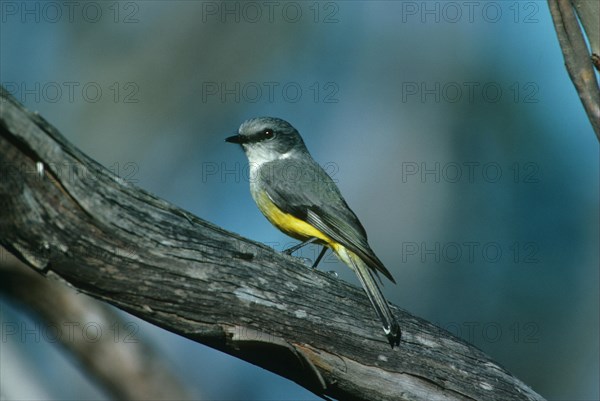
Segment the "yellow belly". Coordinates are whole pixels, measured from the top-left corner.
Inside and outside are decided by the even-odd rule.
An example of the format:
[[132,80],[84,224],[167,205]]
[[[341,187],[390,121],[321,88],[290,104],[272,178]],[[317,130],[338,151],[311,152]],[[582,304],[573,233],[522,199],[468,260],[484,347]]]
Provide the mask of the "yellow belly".
[[265,192],[254,198],[261,211],[273,225],[288,235],[301,240],[306,240],[314,237],[318,239],[323,243],[333,248],[335,244],[333,240],[308,223],[280,210],[270,199]]

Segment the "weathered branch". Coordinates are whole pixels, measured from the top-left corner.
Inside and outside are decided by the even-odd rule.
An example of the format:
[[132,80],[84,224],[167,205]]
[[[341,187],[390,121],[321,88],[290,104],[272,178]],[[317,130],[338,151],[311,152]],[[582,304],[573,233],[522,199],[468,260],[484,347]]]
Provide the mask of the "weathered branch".
[[596,0],[571,0],[577,15],[583,27],[590,45],[591,53],[600,56],[600,3]]
[[[35,313],[36,317],[42,320],[46,330],[41,330],[54,342],[59,344],[77,360],[86,372],[100,383],[116,400],[189,400],[194,399],[182,386],[178,379],[168,370],[155,350],[140,337],[137,324],[124,321],[122,317],[102,303],[53,281],[46,279],[14,258],[3,257],[0,266],[0,294],[13,299]],[[12,335],[8,331],[13,329],[8,322],[3,322],[4,339]],[[6,253],[4,249],[0,247],[0,253]]]
[[3,169],[0,184],[0,242],[33,268],[61,278],[85,293],[108,302],[154,324],[255,364],[292,380],[317,394],[345,400],[539,400],[543,399],[476,348],[423,320],[394,308],[403,330],[402,342],[398,348],[390,348],[362,290],[306,267],[295,258],[279,254],[265,246],[240,237],[195,217],[119,179],[76,149],[42,118],[25,110],[4,90],[0,88],[0,165]]
[[[593,128],[599,141],[600,139],[600,89],[596,77],[593,64],[592,57],[587,48],[581,29],[577,20],[571,0],[548,0],[548,3],[564,58],[566,67],[569,75],[576,89]],[[598,43],[595,38],[592,43]]]

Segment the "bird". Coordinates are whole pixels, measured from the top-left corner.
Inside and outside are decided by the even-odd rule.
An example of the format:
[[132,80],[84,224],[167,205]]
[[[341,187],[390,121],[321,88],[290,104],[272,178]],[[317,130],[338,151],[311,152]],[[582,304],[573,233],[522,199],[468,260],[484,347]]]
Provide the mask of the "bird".
[[351,210],[334,181],[311,156],[299,132],[288,121],[273,117],[259,117],[246,120],[240,126],[237,134],[226,138],[227,142],[240,145],[248,158],[250,175],[250,192],[259,209],[274,226],[286,234],[303,242],[287,250],[289,254],[312,241],[324,247],[312,267],[316,267],[327,249],[331,249],[341,261],[357,274],[359,280],[383,326],[383,330],[392,349],[400,344],[401,332],[400,327],[376,282],[375,277],[381,282],[380,273],[395,284],[394,278],[368,244],[366,232],[355,213]]

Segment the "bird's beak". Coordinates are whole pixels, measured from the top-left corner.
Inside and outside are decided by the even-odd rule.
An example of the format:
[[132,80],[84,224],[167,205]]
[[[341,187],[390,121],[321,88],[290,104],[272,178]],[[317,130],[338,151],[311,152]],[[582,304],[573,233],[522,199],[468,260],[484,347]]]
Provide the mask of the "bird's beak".
[[230,143],[241,144],[245,142],[244,137],[240,135],[232,135],[234,136],[227,137],[225,140],[225,141]]

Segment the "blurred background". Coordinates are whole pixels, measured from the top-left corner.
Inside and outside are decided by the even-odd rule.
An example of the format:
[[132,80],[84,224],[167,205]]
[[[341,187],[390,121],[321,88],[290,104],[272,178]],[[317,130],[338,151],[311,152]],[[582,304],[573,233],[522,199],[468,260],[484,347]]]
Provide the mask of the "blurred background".
[[[245,2],[155,1],[113,2],[1,2],[0,83],[28,108],[39,112],[80,149],[119,176],[219,226],[282,250],[295,242],[272,227],[258,211],[249,194],[247,162],[241,150],[223,141],[247,118],[266,115],[285,118],[299,130],[314,158],[330,173],[367,230],[371,245],[399,283],[383,288],[389,301],[470,341],[549,400],[599,400],[599,236],[598,143],[565,68],[546,2],[536,1],[469,2]],[[18,303],[0,296],[0,317],[4,332],[0,344],[0,394],[5,400],[108,399],[110,395],[83,374],[63,350],[35,333],[41,327]],[[197,400],[313,400],[318,398],[293,383],[249,364],[122,314],[125,320],[136,324],[136,337],[153,344],[168,366]],[[330,255],[319,267],[337,271],[340,279],[360,285],[351,271]],[[317,249],[306,248],[303,256],[313,257]]]

